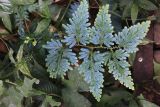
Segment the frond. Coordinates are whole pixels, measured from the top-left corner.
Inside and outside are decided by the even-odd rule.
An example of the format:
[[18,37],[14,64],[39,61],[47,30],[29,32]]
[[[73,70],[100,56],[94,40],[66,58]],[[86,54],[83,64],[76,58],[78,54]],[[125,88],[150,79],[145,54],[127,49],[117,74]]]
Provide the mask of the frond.
[[134,89],[134,85],[133,80],[131,77],[131,73],[129,69],[130,65],[129,64],[126,60],[129,55],[130,54],[127,54],[124,50],[120,49],[118,50],[116,50],[113,54],[112,52],[112,57],[111,61],[110,59],[108,63],[109,73],[112,73],[114,78],[116,79],[114,80],[119,80],[121,84],[123,84],[130,89],[134,90],[132,89]]
[[[80,66],[79,69],[79,71],[83,76],[85,80],[89,85],[90,91],[97,100],[98,101],[100,101],[101,96],[102,92],[103,83],[104,79],[102,78],[104,78],[102,72],[104,72],[103,64],[104,62],[104,54],[100,53],[99,51],[95,52],[92,52],[86,49],[81,49],[80,55],[80,59],[83,59],[84,60]],[[83,57],[84,56],[86,57]]]
[[88,4],[86,0],[83,0],[80,4],[75,13],[73,13],[72,18],[69,19],[70,24],[63,25],[64,28],[66,32],[67,36],[63,37],[66,38],[62,41],[64,42],[68,45],[69,45],[70,48],[74,46],[77,42],[78,44],[80,43],[86,45],[88,42],[89,44],[89,35],[88,28],[90,25],[90,23],[88,23],[89,19],[87,18],[89,18],[89,14],[88,9],[89,8]]
[[49,54],[47,55],[46,62],[46,66],[48,67],[47,71],[50,73],[50,77],[55,78],[58,76],[62,77],[63,79],[64,77],[64,76],[68,70],[72,70],[71,64],[72,65],[77,65],[77,58],[75,53],[73,53],[71,49],[65,49],[62,44],[59,40],[52,40],[51,42],[47,42],[47,45],[44,46],[44,48],[48,49]]
[[104,43],[107,47],[111,47],[109,46],[114,45],[113,40],[113,34],[112,36],[113,31],[113,27],[111,23],[111,18],[109,17],[111,17],[109,13],[108,14],[109,9],[109,5],[104,5],[106,6],[102,6],[102,7],[99,11],[97,15],[97,19],[96,17],[94,25],[90,30],[91,37],[91,41],[92,43],[97,45],[98,44],[103,45]]
[[141,24],[139,23],[130,27],[130,28],[125,27],[122,31],[123,32],[119,32],[118,35],[115,36],[115,40],[116,44],[120,45],[118,46],[124,49],[127,53],[133,53],[137,51],[138,50],[137,45],[139,45],[144,37],[145,37],[148,31],[150,25],[150,21],[145,21],[147,22],[142,22]]

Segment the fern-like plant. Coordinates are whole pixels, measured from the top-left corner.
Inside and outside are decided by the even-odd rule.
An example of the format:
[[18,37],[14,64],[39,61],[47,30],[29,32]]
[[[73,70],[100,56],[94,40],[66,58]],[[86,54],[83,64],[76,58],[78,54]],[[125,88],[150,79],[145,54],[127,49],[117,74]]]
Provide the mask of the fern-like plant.
[[[150,25],[150,21],[139,23],[128,28],[126,27],[120,32],[117,34],[113,34],[113,27],[111,23],[110,13],[108,15],[109,5],[102,6],[99,11],[95,20],[94,26],[90,27],[89,19],[88,4],[86,0],[82,0],[80,5],[69,20],[69,24],[63,25],[65,30],[66,34],[63,39],[59,40],[53,40],[47,43],[44,47],[48,49],[49,53],[46,59],[48,70],[47,70],[50,74],[50,76],[55,78],[59,76],[64,78],[66,72],[73,68],[73,65],[78,65],[79,74],[83,75],[84,79],[89,85],[90,91],[97,100],[100,101],[104,79],[103,74],[105,66],[108,66],[109,71],[108,72],[113,74],[114,79],[120,81],[120,83],[124,85],[130,89],[134,90],[133,80],[131,77],[131,73],[129,69],[130,65],[127,61],[128,55],[137,51],[137,46],[145,36],[147,32]],[[80,52],[73,53],[73,48],[80,49]],[[79,62],[78,64],[78,60],[80,60]]]

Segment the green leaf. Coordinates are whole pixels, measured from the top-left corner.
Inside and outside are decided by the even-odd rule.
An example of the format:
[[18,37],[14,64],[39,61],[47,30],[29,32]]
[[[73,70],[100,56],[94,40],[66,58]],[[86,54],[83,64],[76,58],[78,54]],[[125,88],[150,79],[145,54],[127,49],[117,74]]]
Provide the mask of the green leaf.
[[46,1],[39,0],[39,10],[40,14],[42,17],[50,19],[51,17],[51,12],[49,8],[49,6],[50,2]]
[[133,1],[131,0],[121,0],[120,4],[119,2],[120,7],[123,7],[129,5],[127,4],[131,4],[129,3]]
[[134,86],[133,79],[131,77],[131,71],[129,69],[130,65],[129,64],[126,60],[129,55],[126,51],[125,53],[125,50],[119,49],[120,50],[116,50],[113,54],[112,52],[112,57],[111,59],[113,60],[109,60],[108,67],[109,71],[108,72],[113,74],[113,78],[114,76],[115,80],[119,80],[121,84],[123,84],[130,89],[134,90]]
[[141,24],[139,23],[128,28],[126,26],[121,32],[117,33],[119,34],[115,36],[115,41],[117,45],[118,43],[119,47],[123,48],[126,52],[130,54],[130,53],[134,53],[138,50],[137,46],[141,43],[142,40],[146,35],[149,29],[150,25],[151,22],[149,21],[145,21],[147,22],[142,22]]
[[0,80],[0,97],[2,95],[4,91],[3,82],[4,81]]
[[62,6],[57,5],[55,4],[56,5],[51,5],[50,8],[51,13],[52,17],[53,22],[54,21],[57,21],[58,17],[59,18],[62,11]]
[[0,17],[3,16],[8,15],[12,13],[11,6],[11,5],[10,1],[5,1],[7,2],[3,1],[0,3]]
[[50,105],[52,107],[56,107],[54,106],[58,107],[62,104],[60,102],[56,102],[53,98],[52,100],[52,96],[46,96],[46,97],[41,106],[42,107],[48,107]]
[[30,93],[30,92],[32,89],[33,82],[34,83],[38,80],[34,78],[33,80],[32,78],[32,80],[26,77],[25,76],[24,81],[22,86],[18,86],[16,87],[20,92],[23,96],[28,97]]
[[[28,97],[30,92],[31,92],[33,83],[37,81],[38,80],[34,79],[31,80],[25,77],[22,85],[21,85],[14,83],[12,84],[15,86],[11,86],[6,90],[4,92],[2,97],[1,95],[0,101],[0,105],[3,104],[3,106],[1,107],[23,107],[22,102],[24,97]],[[12,83],[11,81],[10,83]]]
[[138,6],[146,10],[154,10],[158,9],[157,6],[150,1],[148,0],[141,0],[137,1],[140,2],[138,4],[140,5]]
[[62,95],[64,102],[65,107],[91,107],[91,105],[89,101],[83,96],[82,95],[67,88],[62,90]]
[[134,85],[133,80],[131,76],[131,71],[130,73],[129,66],[130,66],[127,61],[123,60],[119,60],[114,58],[114,60],[110,60],[108,64],[109,70],[108,72],[113,74],[113,78],[114,76],[115,80],[119,80],[121,84],[123,84],[130,89],[134,90]]
[[107,46],[108,47],[112,47],[110,46],[114,44],[113,41],[113,34],[112,36],[113,31],[113,27],[111,23],[111,15],[108,13],[109,9],[109,5],[104,5],[106,6],[102,6],[102,7],[99,11],[95,20],[94,27],[92,27],[90,31],[92,33],[89,35],[93,36],[91,38],[91,42],[96,45],[98,44],[103,45],[103,44]]
[[130,17],[131,7],[133,3],[133,1],[130,1],[124,8],[123,15],[122,13],[122,18]]
[[30,73],[30,71],[27,64],[25,60],[24,59],[22,60],[21,61],[16,63],[16,66],[19,71],[25,75],[30,76],[28,77],[32,77]]
[[18,51],[16,59],[18,60],[16,62],[13,56],[13,51],[11,48],[9,51],[9,57],[12,63],[14,63],[16,67],[19,71],[25,75],[29,75],[27,76],[32,77],[30,73],[30,71],[26,62],[22,57],[23,57],[23,45],[21,45]]
[[[63,80],[64,84],[65,84],[66,88],[62,90],[62,96],[64,101],[64,105],[67,107],[90,107],[91,105],[90,103],[85,97],[78,93],[78,91],[88,91],[89,89],[88,84],[84,81],[82,76],[78,73],[78,69],[76,67],[75,69],[69,72],[68,71],[68,76],[69,80]],[[80,102],[82,103],[79,103]]]
[[51,20],[49,19],[42,19],[38,24],[36,29],[35,32],[35,33],[39,34],[43,32],[46,28],[48,28],[49,25]]
[[36,3],[29,5],[28,6],[28,10],[30,13],[35,12],[36,12],[36,11],[39,7],[40,6]]
[[134,3],[133,2],[131,9],[131,15],[132,23],[136,23],[135,22],[137,18],[139,9],[138,11],[138,5]]
[[89,6],[87,1],[86,0],[82,0],[79,6],[76,11],[72,14],[72,18],[69,19],[70,24],[63,25],[64,28],[67,35],[63,38],[66,38],[62,41],[66,43],[66,46],[67,44],[70,48],[74,46],[78,43],[78,44],[80,43],[84,45],[85,45],[89,43],[89,32],[88,28],[90,25],[89,21],[88,17],[89,19],[89,14],[88,10]]
[[131,100],[129,103],[129,107],[139,107],[139,106],[135,100]]
[[16,60],[17,58],[17,62],[15,64],[18,70],[21,70],[19,71],[25,75],[29,75],[28,76],[32,77],[30,73],[30,71],[26,62],[23,58],[23,51],[24,45],[22,44],[19,49],[17,55]]
[[113,27],[111,23],[111,15],[109,13],[109,5],[104,5],[106,6],[102,6],[99,11],[95,20],[94,25],[97,30],[99,30],[100,35],[101,34],[105,34],[101,36],[105,36],[105,35],[113,32]]
[[17,58],[17,62],[20,62],[22,59],[23,55],[23,51],[24,45],[22,44],[19,49],[17,55],[16,60]]
[[42,79],[47,80],[48,79],[48,75],[47,74],[49,73],[47,73],[45,68],[40,64],[38,63],[39,62],[34,59],[34,63],[31,67],[32,71],[31,71],[33,76],[37,78],[42,78],[40,79],[44,78]]
[[105,54],[101,53],[98,51],[96,51],[94,52],[84,48],[82,48],[80,53],[80,57],[78,58],[83,59],[83,61],[81,65],[80,64],[78,71],[79,69],[80,74],[82,74],[84,78],[84,79],[89,85],[90,92],[91,92],[98,102],[99,101],[100,101],[101,96],[102,92],[102,89],[104,80],[103,77],[104,79],[102,72],[104,72],[104,70],[103,66],[105,58]]
[[140,100],[140,102],[142,106],[143,107],[159,107],[159,106],[153,103],[146,100]]
[[37,0],[11,0],[12,4],[17,5],[27,5],[32,4]]
[[11,22],[10,17],[9,15],[6,15],[2,16],[2,21],[5,27],[11,32],[12,30],[12,26]]
[[138,95],[139,103],[140,103],[142,107],[159,107],[159,106],[153,103],[146,100],[145,99],[142,94],[139,96]]
[[47,71],[50,73],[50,77],[55,78],[58,76],[59,78],[59,76],[63,78],[64,78],[64,75],[65,77],[67,71],[69,70],[73,70],[72,69],[71,65],[77,65],[78,60],[77,59],[76,54],[72,52],[72,49],[64,48],[62,43],[58,40],[52,40],[51,42],[47,42],[47,45],[44,46],[44,48],[48,49],[49,54],[47,55],[46,62],[47,62],[46,65],[48,67]]
[[[108,90],[108,93],[110,94],[103,94],[101,99],[99,103],[97,103],[96,107],[118,107],[115,105],[118,105],[119,104],[124,102],[121,102],[132,98],[131,94],[125,90],[119,89],[111,89],[113,90]],[[119,107],[124,107],[122,106],[118,106]]]
[[8,55],[9,53],[9,58],[13,64],[16,64],[16,62],[14,58],[13,59],[13,54],[14,52],[12,48],[11,47],[9,51]]
[[1,102],[4,103],[5,106],[8,107],[22,107],[21,102],[22,104],[23,97],[24,96],[13,87],[11,87],[7,90],[6,94],[7,92],[7,96],[2,99]]
[[68,72],[68,76],[69,80],[63,80],[66,86],[71,89],[76,91],[79,90],[88,91],[89,89],[88,85],[84,80],[82,76],[82,74],[81,76],[78,72],[78,70],[79,69],[75,68],[74,69]]
[[155,78],[160,85],[160,64],[154,61],[154,71],[155,75],[154,76],[154,80]]

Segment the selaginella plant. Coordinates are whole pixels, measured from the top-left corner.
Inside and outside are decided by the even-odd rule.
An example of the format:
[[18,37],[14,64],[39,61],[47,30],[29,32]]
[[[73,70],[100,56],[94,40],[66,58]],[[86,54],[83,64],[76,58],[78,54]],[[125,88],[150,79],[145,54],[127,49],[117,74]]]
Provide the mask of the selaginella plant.
[[[78,67],[78,72],[83,76],[85,81],[89,84],[90,91],[96,99],[98,101],[100,101],[104,79],[103,73],[106,71],[105,68],[108,67],[108,72],[112,74],[115,80],[119,80],[120,83],[132,90],[134,90],[134,85],[130,70],[129,69],[130,65],[127,60],[130,54],[135,52],[138,50],[137,45],[139,45],[146,34],[150,25],[150,21],[139,23],[128,28],[126,27],[120,32],[118,34],[114,34],[113,27],[111,23],[111,17],[108,13],[109,9],[109,5],[102,6],[99,11],[96,18],[93,27],[89,22],[88,2],[86,0],[82,0],[79,6],[72,16],[69,20],[69,24],[63,25],[66,34],[63,39],[58,39],[52,40],[43,47],[48,50],[49,54],[47,55],[46,62],[47,70],[50,74],[50,78],[55,78],[60,77],[64,79],[66,72],[72,70],[75,66]],[[76,48],[80,50],[77,53],[72,50]]]

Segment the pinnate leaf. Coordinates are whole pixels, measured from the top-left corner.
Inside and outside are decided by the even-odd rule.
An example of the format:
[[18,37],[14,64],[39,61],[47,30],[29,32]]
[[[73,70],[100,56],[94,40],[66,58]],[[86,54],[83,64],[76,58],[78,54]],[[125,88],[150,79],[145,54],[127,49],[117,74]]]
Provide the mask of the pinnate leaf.
[[76,12],[74,14],[73,12],[72,18],[69,19],[70,24],[63,25],[64,28],[67,34],[67,36],[65,36],[65,39],[63,41],[68,45],[70,46],[68,47],[72,47],[76,45],[77,42],[79,44],[80,43],[85,45],[86,44],[89,42],[89,33],[88,28],[90,25],[90,23],[88,23],[89,19],[87,18],[89,18],[89,14],[88,9],[89,8],[88,4],[86,0],[84,0],[80,3],[82,4],[78,7]]
[[[104,62],[104,55],[106,54],[102,54],[98,51],[93,53],[86,49],[82,49],[80,53],[81,55],[88,56],[86,57],[81,57],[81,59],[85,60],[82,63],[79,68],[79,72],[83,75],[85,81],[89,84],[90,92],[92,92],[93,96],[98,100],[96,101],[100,101],[101,96],[102,92],[103,82],[104,81],[103,78],[104,78],[102,72],[104,72],[103,64]],[[84,54],[81,54],[82,53]]]
[[58,40],[51,40],[53,41],[46,43],[48,44],[43,47],[47,49],[48,49],[49,54],[47,55],[46,62],[46,66],[48,67],[47,71],[50,73],[50,77],[55,78],[58,76],[62,77],[63,79],[64,77],[64,76],[68,70],[72,70],[71,64],[72,65],[77,65],[77,58],[75,53],[73,53],[71,49],[64,48],[62,43]]
[[115,40],[116,44],[120,45],[118,46],[125,49],[124,50],[128,53],[133,53],[137,51],[138,50],[137,45],[139,45],[142,40],[146,35],[148,31],[150,25],[150,21],[145,21],[147,22],[142,22],[141,24],[139,23],[128,28],[126,27],[121,31],[123,32],[119,32],[118,35],[115,36]]

